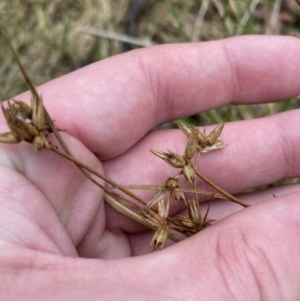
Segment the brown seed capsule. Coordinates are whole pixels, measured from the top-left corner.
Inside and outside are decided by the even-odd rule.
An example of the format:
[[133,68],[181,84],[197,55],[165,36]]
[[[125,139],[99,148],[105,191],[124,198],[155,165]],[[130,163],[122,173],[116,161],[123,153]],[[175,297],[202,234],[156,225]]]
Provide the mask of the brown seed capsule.
[[195,128],[197,129],[198,137],[198,142],[200,147],[204,147],[206,146],[208,142],[207,143],[207,138],[206,134],[196,127]]
[[174,190],[170,193],[172,199],[176,201],[183,201],[185,200],[185,196],[183,192]]
[[202,154],[217,150],[224,148],[226,145],[223,141],[219,140],[217,140],[216,143],[215,143],[211,146],[206,146],[205,148],[201,148],[200,150],[200,154],[201,152]]
[[166,189],[171,190],[170,195],[173,200],[180,201],[185,199],[184,194],[183,192],[177,191],[174,189],[179,188],[178,179],[173,178],[169,178],[165,183],[165,185]]
[[165,187],[168,189],[172,190],[179,187],[178,180],[174,178],[168,178],[166,182],[165,183]]
[[212,131],[210,133],[207,137],[207,139],[208,145],[212,146],[216,142],[220,135],[223,129],[224,125],[224,123],[223,123],[221,124],[220,124]]
[[185,164],[187,165],[184,165],[183,169],[183,173],[186,179],[191,183],[193,183],[195,180],[195,173],[193,167],[189,164]]
[[207,137],[204,132],[203,132],[195,126],[193,125],[188,125],[190,126],[184,125],[183,124],[179,126],[179,127],[185,135],[189,138],[193,129],[195,129],[197,131],[198,139],[198,146],[199,148],[204,147],[207,145]]
[[12,132],[0,134],[0,142],[11,143],[17,143],[21,141],[26,141],[32,143],[34,147],[37,151],[45,148],[49,148],[51,145],[47,140],[45,136],[48,132],[46,129],[44,115],[44,109],[42,101],[36,102],[33,108],[22,102],[21,101],[13,100],[13,104],[8,100],[7,102],[8,106],[9,107],[5,108],[2,103],[2,110],[8,126]]
[[151,152],[168,163],[170,165],[173,167],[178,168],[182,168],[185,164],[186,163],[185,159],[181,156],[175,153],[171,152],[168,153],[156,151],[154,150],[150,150]]
[[45,148],[51,148],[51,145],[44,136],[36,136],[33,140],[33,146],[36,151],[37,151],[41,150]]
[[185,151],[184,158],[187,160],[191,160],[195,154],[197,148],[198,142],[198,131],[196,128],[192,128],[191,131],[191,133],[188,140]]
[[152,246],[152,250],[154,251],[158,249],[162,249],[164,246],[166,241],[167,241],[169,233],[169,230],[167,226],[163,226],[156,230],[150,243],[150,246]]
[[196,198],[192,198],[190,201],[190,199],[186,201],[186,205],[187,207],[190,219],[196,224],[198,225],[202,223],[202,219],[199,206],[199,203]]
[[8,100],[8,107],[9,108],[5,109],[2,103],[2,110],[8,126],[11,131],[12,135],[13,135],[17,138],[16,139],[20,141],[23,140],[31,142],[35,136],[39,135],[39,133],[32,123],[29,123],[22,117],[24,112],[23,111],[19,111],[21,105],[13,103],[12,106]]
[[14,102],[12,106],[10,106],[9,100],[8,102],[12,114],[18,119],[22,120],[31,119],[32,113],[32,108],[24,102],[16,100],[13,99]]
[[175,229],[183,233],[188,236],[191,236],[198,232],[199,232],[198,226],[187,217],[183,216],[179,216],[175,218],[169,218],[170,222],[174,223],[169,226],[169,227],[173,229]]
[[197,225],[189,218],[185,217],[181,217],[179,220],[179,223],[180,225],[189,229],[193,229],[197,227]]
[[168,218],[169,212],[169,203],[168,201],[166,205],[163,200],[159,200],[157,214],[155,214],[156,224],[157,229],[154,234],[150,244],[151,245],[153,250],[157,250],[158,248],[162,249],[169,236],[169,230],[166,219]]

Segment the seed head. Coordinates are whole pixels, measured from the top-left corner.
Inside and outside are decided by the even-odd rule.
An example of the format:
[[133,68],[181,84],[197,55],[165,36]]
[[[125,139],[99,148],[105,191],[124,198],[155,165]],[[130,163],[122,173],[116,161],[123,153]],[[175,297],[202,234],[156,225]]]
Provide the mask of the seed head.
[[154,251],[158,249],[162,249],[164,246],[166,241],[167,241],[169,233],[169,230],[167,226],[165,226],[156,230],[151,241],[150,246],[152,247],[152,251]]
[[219,137],[223,129],[224,125],[224,123],[220,124],[215,128],[215,129],[211,131],[209,135],[207,137],[207,141],[209,146],[210,146],[214,145],[217,141],[217,140]]
[[192,128],[191,131],[191,133],[188,140],[185,151],[184,158],[187,160],[191,160],[194,156],[197,148],[198,142],[198,131],[196,128]]
[[168,163],[170,165],[173,167],[178,168],[182,168],[185,164],[186,163],[185,159],[181,156],[175,153],[171,152],[166,153],[153,150],[150,150],[151,152]]
[[195,180],[195,173],[193,167],[192,168],[191,164],[186,164],[185,166],[184,164],[183,170],[182,168],[183,172],[183,173],[185,177],[188,181],[188,182],[193,183]]

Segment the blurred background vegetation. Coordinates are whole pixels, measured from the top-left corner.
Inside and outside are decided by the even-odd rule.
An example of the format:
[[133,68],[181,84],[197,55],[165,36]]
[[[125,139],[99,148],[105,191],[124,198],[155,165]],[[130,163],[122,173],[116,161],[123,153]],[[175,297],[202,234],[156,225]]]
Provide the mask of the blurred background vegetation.
[[[155,44],[190,42],[214,40],[244,34],[264,34],[289,35],[300,37],[300,8],[294,0],[183,0],[27,0],[0,0],[0,23],[6,27],[13,44],[34,84],[37,86],[52,79],[68,73],[96,61],[139,47]],[[184,119],[163,125],[161,127],[174,127],[179,122],[187,122],[199,125],[204,125],[243,119],[256,118],[300,107],[300,98],[296,97],[277,104],[229,106],[188,117]],[[4,100],[28,89],[7,46],[0,40],[0,98]],[[289,179],[270,184],[275,186],[287,183],[299,182],[299,179]],[[141,40],[135,40],[131,37],[135,37]],[[130,43],[124,43],[129,39]]]
[[[5,25],[16,49],[26,69],[36,86],[91,63],[102,59],[135,48],[155,44],[161,44],[178,42],[205,41],[245,34],[272,34],[291,35],[300,37],[300,9],[295,0],[198,0],[111,0],[0,0],[0,23]],[[188,117],[182,121],[203,125],[241,119],[246,119],[264,116],[299,107],[299,97],[281,103],[258,105],[229,106]],[[6,45],[0,39],[0,88],[2,100],[26,90],[27,88],[14,61]],[[141,39],[137,41],[131,40],[131,36]],[[176,122],[164,126],[169,127],[175,126]],[[125,43],[126,38],[132,42]]]

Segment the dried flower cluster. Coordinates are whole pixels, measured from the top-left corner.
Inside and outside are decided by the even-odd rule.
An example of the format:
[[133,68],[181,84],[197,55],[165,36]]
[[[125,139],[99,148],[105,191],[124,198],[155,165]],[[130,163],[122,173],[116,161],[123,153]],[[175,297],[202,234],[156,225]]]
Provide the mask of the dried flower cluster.
[[[155,231],[150,244],[154,250],[163,248],[168,238],[177,241],[195,234],[209,226],[212,221],[208,216],[210,205],[213,199],[227,199],[246,207],[247,205],[219,187],[200,173],[197,167],[200,157],[209,152],[225,148],[225,143],[219,139],[225,124],[221,124],[208,134],[192,125],[181,125],[180,129],[189,138],[183,155],[177,154],[171,151],[165,152],[151,150],[151,152],[177,170],[174,176],[166,179],[162,186],[137,185],[123,186],[74,158],[63,140],[44,106],[42,98],[37,92],[20,62],[18,57],[6,36],[5,30],[1,29],[2,35],[8,43],[31,92],[31,106],[14,99],[7,101],[7,106],[2,105],[2,110],[10,131],[0,135],[0,142],[7,143],[17,143],[24,141],[31,143],[36,151],[46,149],[54,152],[68,160],[73,161],[85,175],[105,192],[105,201],[118,211],[149,228]],[[182,202],[187,208],[188,216],[169,216],[170,201]],[[134,193],[132,189],[156,190],[151,200],[144,200]],[[207,196],[211,199],[204,217],[200,211],[198,194]],[[210,185],[216,192],[197,189],[197,182],[198,178]],[[65,151],[61,151],[50,143],[47,136],[52,133],[56,137],[58,142]],[[110,190],[95,180],[95,176],[111,185]],[[184,184],[181,188],[178,181],[182,176]],[[123,194],[116,193],[116,189]],[[139,207],[136,202],[140,203]]]
[[26,103],[12,99],[12,105],[9,100],[7,102],[9,107],[5,108],[2,102],[2,110],[8,126],[11,132],[4,133],[0,135],[0,142],[9,143],[18,143],[22,141],[26,141],[32,143],[35,149],[38,151],[44,148],[50,148],[51,144],[46,138],[51,131],[50,127],[47,123],[44,116],[44,109],[43,102],[41,97],[38,98],[31,94],[31,107],[26,104]]

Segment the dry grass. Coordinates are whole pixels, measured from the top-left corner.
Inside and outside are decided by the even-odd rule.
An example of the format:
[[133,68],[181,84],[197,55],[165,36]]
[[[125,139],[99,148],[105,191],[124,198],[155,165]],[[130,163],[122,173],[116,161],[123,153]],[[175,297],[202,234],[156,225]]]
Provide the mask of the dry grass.
[[[300,36],[299,23],[300,10],[294,0],[277,1],[263,0],[240,1],[232,0],[223,1],[219,0],[188,1],[170,0],[153,1],[105,0],[54,0],[50,1],[38,0],[0,0],[0,20],[7,28],[14,45],[34,83],[38,85],[72,71],[93,62],[123,52],[123,44],[120,42],[88,35],[79,31],[80,26],[88,26],[109,32],[122,33],[129,33],[157,44],[194,41],[203,41],[233,36],[237,34],[262,34],[267,33],[284,34]],[[273,114],[294,108],[299,107],[299,99],[292,99],[285,103],[249,106],[230,106],[194,116],[187,121],[203,125],[239,119],[245,119]],[[6,47],[0,47],[0,77],[1,99],[15,95],[27,89],[23,82],[10,54]],[[133,13],[142,2],[146,2],[144,9],[136,20]],[[131,29],[126,29],[127,22],[131,21]]]
[[[127,8],[121,1],[113,1],[113,5],[108,1],[85,0],[81,1],[58,0],[48,1],[24,1],[14,0],[12,1],[2,1],[0,11],[5,12],[1,17],[1,23],[5,25],[16,49],[28,73],[32,75],[32,80],[38,85],[90,63],[121,52],[122,48],[120,43],[107,40],[100,40],[88,35],[78,32],[79,26],[87,25],[112,31],[120,31],[122,18],[125,12],[119,8]],[[1,77],[1,90],[3,96],[14,95],[26,89],[11,56],[8,52],[6,47],[1,47],[1,58],[2,62],[0,71]]]

